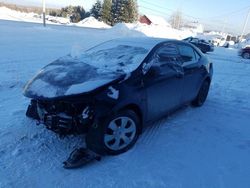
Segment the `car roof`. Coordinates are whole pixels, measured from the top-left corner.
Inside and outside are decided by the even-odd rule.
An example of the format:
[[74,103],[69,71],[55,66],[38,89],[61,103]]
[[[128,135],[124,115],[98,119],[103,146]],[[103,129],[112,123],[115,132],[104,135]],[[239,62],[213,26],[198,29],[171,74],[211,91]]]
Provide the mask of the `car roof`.
[[170,39],[162,38],[146,37],[122,37],[124,38],[119,38],[111,40],[111,41],[124,42],[130,42],[134,44],[135,43],[148,46],[152,46],[152,47],[160,43],[165,42],[176,41],[178,40]]

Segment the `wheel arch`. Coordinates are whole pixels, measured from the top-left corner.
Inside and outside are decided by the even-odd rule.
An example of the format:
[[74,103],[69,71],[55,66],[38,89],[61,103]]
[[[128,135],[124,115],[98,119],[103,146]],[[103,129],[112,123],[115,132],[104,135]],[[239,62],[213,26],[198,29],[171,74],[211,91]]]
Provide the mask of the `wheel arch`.
[[211,82],[211,80],[210,76],[207,76],[204,80],[204,81],[208,81],[210,85]]
[[139,128],[139,134],[143,133],[142,132],[143,122],[144,122],[143,118],[143,114],[141,108],[139,107],[140,106],[134,103],[129,103],[131,104],[127,104],[123,106],[116,110],[120,112],[121,111],[127,110],[131,110],[131,111],[135,112],[138,117],[140,121],[140,125],[141,125]]

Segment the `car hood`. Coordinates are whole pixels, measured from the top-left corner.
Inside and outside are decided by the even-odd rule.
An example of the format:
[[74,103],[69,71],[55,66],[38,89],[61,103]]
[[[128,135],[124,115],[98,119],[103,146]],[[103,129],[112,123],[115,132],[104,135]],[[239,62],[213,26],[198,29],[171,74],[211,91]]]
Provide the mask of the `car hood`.
[[122,73],[106,70],[99,70],[98,68],[79,60],[75,60],[69,57],[67,58],[62,58],[55,61],[46,66],[37,73],[34,78],[29,81],[24,88],[24,96],[31,98],[40,98],[44,99],[61,97],[79,94],[88,93],[123,77],[124,77],[124,73]]

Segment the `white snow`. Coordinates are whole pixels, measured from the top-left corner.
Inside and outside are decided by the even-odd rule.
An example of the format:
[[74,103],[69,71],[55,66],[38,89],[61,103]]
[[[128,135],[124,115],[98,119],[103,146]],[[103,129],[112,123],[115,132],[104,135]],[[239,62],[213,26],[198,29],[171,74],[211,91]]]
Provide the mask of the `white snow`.
[[113,31],[72,27],[56,26],[50,26],[45,29],[36,24],[0,21],[0,121],[0,187],[108,187],[159,187],[178,188],[182,187],[201,188],[223,188],[248,188],[250,184],[250,128],[249,124],[250,116],[250,62],[239,57],[236,49],[228,49],[216,47],[214,52],[207,54],[214,63],[214,76],[208,98],[204,106],[199,108],[185,107],[168,118],[158,121],[144,131],[134,148],[126,153],[118,156],[104,157],[101,162],[97,162],[76,170],[66,170],[62,168],[62,163],[73,149],[84,144],[84,136],[71,136],[61,139],[55,134],[41,126],[36,126],[36,122],[27,118],[25,112],[30,100],[22,96],[23,86],[35,73],[47,64],[71,51],[72,46],[80,45],[82,49],[87,49],[99,43],[119,36]]
[[152,15],[146,15],[146,17],[153,23],[151,24],[164,26],[171,27],[171,26],[167,21],[166,19],[160,16]]
[[92,16],[88,17],[81,21],[73,25],[85,27],[98,28],[111,28],[111,26],[110,26],[105,23],[101,21],[99,21],[93,17]]
[[[25,22],[42,23],[43,21],[42,16],[38,14],[34,13],[29,13],[21,12],[10,9],[6,7],[0,7],[0,20],[4,20],[19,21]],[[47,15],[46,18],[47,19],[46,23],[49,24],[69,24],[69,20],[68,18],[56,17]]]
[[[6,7],[0,7],[0,20],[23,21],[22,22],[44,23],[43,22],[43,20],[42,15],[41,15],[34,13],[27,13],[13,10]],[[46,16],[46,23],[49,24],[61,24],[71,26],[87,27],[94,28],[110,28],[110,26],[109,26],[103,22],[97,20],[93,17],[89,17],[77,23],[70,23],[70,19],[68,18],[58,17],[47,15]]]
[[[189,30],[182,31],[173,29],[165,19],[161,17],[153,15],[149,15],[149,17],[154,23],[150,25],[138,23],[127,24],[125,23],[119,23],[112,27],[108,25],[103,22],[97,20],[93,17],[89,17],[77,23],[70,23],[69,18],[56,17],[47,15],[46,18],[47,19],[46,24],[52,24],[72,26],[83,27],[103,29],[103,32],[108,32],[109,35],[117,36],[113,38],[117,38],[120,36],[132,36],[136,37],[147,36],[162,38],[182,39],[186,38],[190,36],[194,36],[197,34]],[[6,20],[19,21],[39,23],[43,23],[42,16],[34,13],[25,13],[17,11],[4,7],[0,7],[0,20]]]
[[[30,87],[29,90],[33,93],[31,94],[36,95],[42,97],[48,97],[48,98],[56,96],[57,90],[57,89],[48,83],[47,83],[40,79],[36,79]],[[25,89],[27,88],[26,86]]]

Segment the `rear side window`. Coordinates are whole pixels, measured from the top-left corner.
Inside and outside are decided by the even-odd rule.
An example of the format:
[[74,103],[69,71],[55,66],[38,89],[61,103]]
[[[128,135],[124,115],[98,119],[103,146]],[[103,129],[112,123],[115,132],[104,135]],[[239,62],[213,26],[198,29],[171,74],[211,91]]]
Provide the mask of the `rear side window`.
[[199,59],[198,54],[195,54],[195,52],[193,48],[189,46],[185,45],[178,45],[180,53],[180,55],[183,61],[183,65],[186,66],[184,65],[188,65],[192,64],[197,63],[198,59]]

